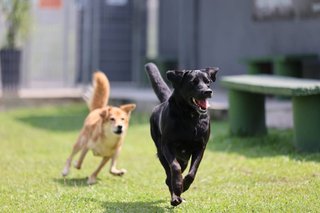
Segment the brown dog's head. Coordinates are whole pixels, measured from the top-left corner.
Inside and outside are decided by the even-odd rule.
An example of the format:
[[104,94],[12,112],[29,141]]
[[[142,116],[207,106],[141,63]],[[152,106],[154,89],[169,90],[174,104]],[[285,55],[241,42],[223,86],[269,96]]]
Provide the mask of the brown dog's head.
[[187,102],[190,107],[196,111],[201,114],[206,113],[209,106],[207,99],[212,96],[212,91],[209,85],[216,80],[216,75],[219,69],[220,68],[207,68],[200,70],[185,70],[179,71],[175,70],[171,70],[167,72],[167,76],[168,80],[172,83],[173,87],[178,94],[183,98],[185,102]]
[[103,131],[108,134],[112,134],[119,135],[119,136],[126,132],[129,123],[130,117],[131,112],[136,108],[136,104],[126,104],[119,107],[117,107],[109,106],[103,109],[100,113],[100,115],[102,119]]

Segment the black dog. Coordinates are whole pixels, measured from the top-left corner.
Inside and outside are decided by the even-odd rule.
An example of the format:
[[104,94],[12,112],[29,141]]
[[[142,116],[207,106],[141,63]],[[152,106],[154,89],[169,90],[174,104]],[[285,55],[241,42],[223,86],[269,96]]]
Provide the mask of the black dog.
[[[210,83],[215,81],[218,68],[208,68],[201,70],[167,71],[167,78],[172,84],[174,89],[172,93],[168,86],[163,80],[157,67],[151,63],[147,63],[145,67],[153,88],[161,104],[155,107],[150,118],[151,134],[157,149],[157,153],[160,161],[165,170],[167,176],[166,181],[170,191],[171,197],[171,205],[176,206],[182,202],[181,193],[187,190],[190,186],[194,179],[203,156],[210,133],[210,119],[207,111],[208,107],[208,103],[207,99],[211,97],[212,91],[210,88]],[[191,161],[190,169],[187,175],[183,179],[182,174],[188,164],[190,157]]]

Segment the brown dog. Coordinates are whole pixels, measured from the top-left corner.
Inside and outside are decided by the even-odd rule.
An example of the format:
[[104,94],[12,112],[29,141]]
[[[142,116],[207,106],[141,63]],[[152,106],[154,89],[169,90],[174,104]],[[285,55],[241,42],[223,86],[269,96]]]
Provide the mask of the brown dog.
[[107,106],[110,90],[110,85],[107,77],[101,72],[96,72],[94,75],[94,87],[93,96],[89,102],[90,113],[85,120],[84,125],[76,142],[73,147],[71,154],[67,160],[64,168],[62,172],[62,176],[67,176],[70,170],[71,163],[74,156],[81,150],[82,150],[79,160],[75,164],[75,168],[80,169],[83,161],[89,149],[93,150],[93,155],[102,157],[102,161],[96,170],[91,175],[88,179],[88,184],[92,184],[96,183],[96,179],[98,174],[111,157],[111,163],[110,172],[111,174],[120,176],[126,173],[125,169],[118,170],[116,167],[116,161],[122,147],[126,131],[129,125],[130,114],[135,109],[136,105],[134,104],[126,104],[119,107]]

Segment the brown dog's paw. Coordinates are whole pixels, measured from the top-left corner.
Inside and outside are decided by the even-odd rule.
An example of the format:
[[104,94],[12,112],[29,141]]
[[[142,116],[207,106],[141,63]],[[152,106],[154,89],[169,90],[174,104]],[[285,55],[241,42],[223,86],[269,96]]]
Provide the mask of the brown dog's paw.
[[88,186],[89,185],[92,185],[96,183],[97,181],[96,177],[90,176],[87,181]]
[[120,176],[124,175],[127,171],[128,170],[122,169],[118,170],[114,169],[109,171],[111,172],[110,173],[116,176]]
[[74,168],[78,169],[79,171],[81,169],[81,165],[77,162],[79,161],[75,161],[74,164]]
[[69,168],[67,167],[65,167],[62,172],[63,173],[61,173],[63,177],[67,176],[69,173]]

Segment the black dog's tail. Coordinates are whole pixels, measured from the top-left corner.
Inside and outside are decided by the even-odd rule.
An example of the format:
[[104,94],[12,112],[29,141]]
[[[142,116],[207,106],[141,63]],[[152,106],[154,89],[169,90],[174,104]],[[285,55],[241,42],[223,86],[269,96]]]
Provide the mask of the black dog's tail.
[[161,103],[162,103],[169,99],[170,95],[171,95],[171,91],[168,86],[164,81],[163,78],[162,78],[158,68],[157,67],[154,63],[148,63],[145,65],[145,69],[148,76],[151,82],[152,86],[153,89]]

